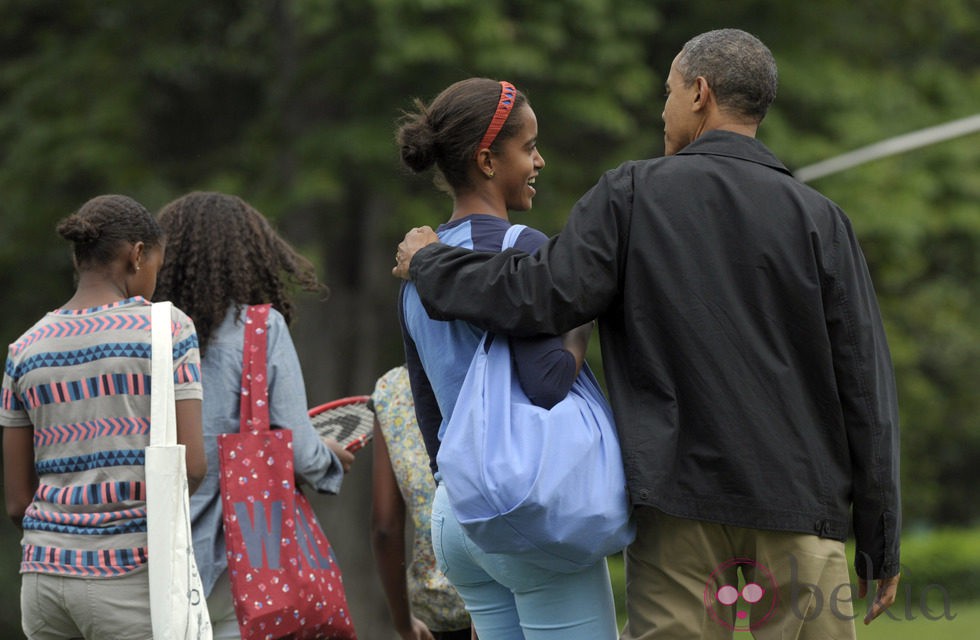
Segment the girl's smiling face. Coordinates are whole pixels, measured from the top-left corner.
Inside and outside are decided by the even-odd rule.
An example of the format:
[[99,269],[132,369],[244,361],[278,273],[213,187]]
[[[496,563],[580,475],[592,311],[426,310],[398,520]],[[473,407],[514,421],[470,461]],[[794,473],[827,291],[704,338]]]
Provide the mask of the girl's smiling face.
[[545,162],[537,148],[538,127],[536,117],[532,108],[525,103],[509,115],[519,126],[517,133],[498,144],[499,151],[493,154],[494,181],[502,194],[507,210],[524,211],[532,209],[532,200],[536,192],[533,184],[540,170],[545,166]]

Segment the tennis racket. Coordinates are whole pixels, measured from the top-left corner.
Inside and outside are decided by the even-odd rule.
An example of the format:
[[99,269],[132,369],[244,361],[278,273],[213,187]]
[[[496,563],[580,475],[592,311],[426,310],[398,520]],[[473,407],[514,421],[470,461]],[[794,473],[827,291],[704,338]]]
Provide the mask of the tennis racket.
[[349,451],[354,452],[363,447],[373,436],[374,414],[369,405],[370,396],[362,395],[342,398],[311,408],[308,412],[314,427],[321,437],[332,437]]

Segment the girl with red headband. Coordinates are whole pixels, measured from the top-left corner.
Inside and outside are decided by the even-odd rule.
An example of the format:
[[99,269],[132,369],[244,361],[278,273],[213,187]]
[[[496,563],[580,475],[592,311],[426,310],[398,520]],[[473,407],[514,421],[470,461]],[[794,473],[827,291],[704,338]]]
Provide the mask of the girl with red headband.
[[[437,321],[428,317],[411,282],[401,290],[400,313],[408,367],[418,420],[437,485],[432,511],[432,540],[438,564],[461,595],[481,640],[601,640],[617,638],[615,611],[607,566],[603,560],[577,573],[559,573],[543,568],[528,555],[486,553],[469,539],[452,512],[436,461],[443,429],[454,408],[464,378],[484,330],[464,321]],[[510,224],[509,211],[530,211],[535,193],[535,181],[545,162],[537,148],[538,122],[525,96],[508,82],[472,77],[449,86],[428,104],[416,100],[414,111],[404,116],[396,134],[403,163],[416,174],[435,167],[435,184],[454,200],[450,219],[437,229],[441,242],[482,251],[499,252]],[[549,408],[566,396],[582,365],[591,329],[591,323],[558,337],[509,338],[516,376],[532,403]],[[542,232],[525,227],[512,246],[533,253],[548,239]],[[403,634],[403,638],[428,638],[425,634]]]

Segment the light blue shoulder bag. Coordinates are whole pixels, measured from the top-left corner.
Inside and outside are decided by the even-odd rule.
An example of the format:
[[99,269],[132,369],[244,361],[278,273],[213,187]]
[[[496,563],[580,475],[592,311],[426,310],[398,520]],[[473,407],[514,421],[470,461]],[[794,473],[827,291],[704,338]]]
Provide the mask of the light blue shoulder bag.
[[[472,360],[440,446],[437,462],[454,514],[471,539],[486,552],[518,554],[543,567],[564,572],[574,572],[626,547],[634,538],[619,443],[609,407],[591,370],[584,364],[567,397],[549,410],[531,404],[513,373],[507,336],[487,334],[483,337]],[[524,226],[515,224],[507,231],[502,248],[511,247]]]

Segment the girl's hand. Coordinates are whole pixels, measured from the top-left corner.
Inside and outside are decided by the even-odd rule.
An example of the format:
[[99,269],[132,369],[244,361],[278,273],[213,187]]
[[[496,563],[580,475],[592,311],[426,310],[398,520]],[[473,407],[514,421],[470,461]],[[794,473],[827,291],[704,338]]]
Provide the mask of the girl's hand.
[[411,628],[403,631],[399,631],[399,634],[403,640],[434,640],[434,637],[428,628],[423,622],[412,616],[411,619]]
[[323,438],[324,443],[335,453],[341,462],[344,473],[348,473],[355,459],[355,454],[349,451],[333,438]]

